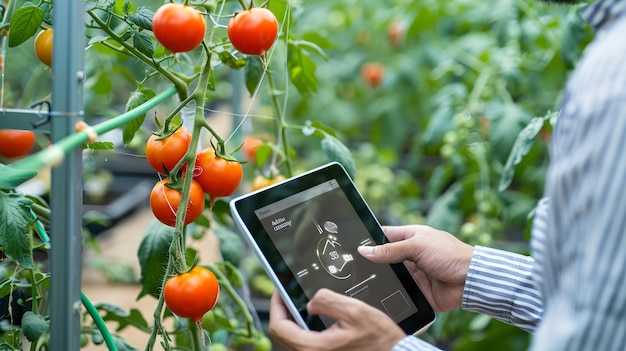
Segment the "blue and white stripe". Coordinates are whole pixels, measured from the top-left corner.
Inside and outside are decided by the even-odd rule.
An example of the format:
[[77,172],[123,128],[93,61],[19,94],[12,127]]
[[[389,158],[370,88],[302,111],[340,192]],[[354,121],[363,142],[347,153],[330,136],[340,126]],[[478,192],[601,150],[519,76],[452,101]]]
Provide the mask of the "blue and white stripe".
[[[547,177],[546,198],[541,200],[536,208],[531,243],[532,258],[476,246],[466,281],[463,299],[463,309],[484,314],[534,333],[531,351],[580,351],[585,350],[626,351],[626,15],[626,0],[600,0],[582,9],[581,14],[596,31],[596,39],[588,47],[575,72],[568,82],[561,112],[554,130],[551,151],[552,161]],[[417,338],[409,336],[398,343],[391,351],[426,351],[439,349]]]

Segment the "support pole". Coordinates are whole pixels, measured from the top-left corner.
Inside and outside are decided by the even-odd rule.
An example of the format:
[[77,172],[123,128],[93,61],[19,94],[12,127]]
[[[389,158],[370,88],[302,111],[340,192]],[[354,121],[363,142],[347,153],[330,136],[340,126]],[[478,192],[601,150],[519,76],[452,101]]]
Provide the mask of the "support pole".
[[[82,148],[76,148],[66,156],[62,165],[52,168],[51,191],[51,240],[50,263],[51,275],[50,298],[50,350],[80,350],[80,326],[81,304],[80,296],[82,261]],[[76,122],[82,119],[83,107],[84,57],[84,17],[84,1],[66,1],[53,0],[54,12],[53,25],[54,31],[52,72],[53,76],[52,85],[51,135],[53,143],[74,132]]]

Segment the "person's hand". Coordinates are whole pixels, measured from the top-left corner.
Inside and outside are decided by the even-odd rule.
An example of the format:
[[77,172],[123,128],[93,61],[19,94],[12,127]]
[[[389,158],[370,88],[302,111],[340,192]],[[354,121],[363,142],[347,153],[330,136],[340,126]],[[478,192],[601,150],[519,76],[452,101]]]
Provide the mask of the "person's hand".
[[398,263],[404,261],[409,269],[413,274],[420,288],[435,311],[447,311],[461,307],[464,285],[473,251],[473,246],[464,243],[449,233],[422,225],[409,225],[407,226],[394,226],[384,227],[386,235],[391,242],[377,246],[362,246],[358,248],[360,254],[374,262],[385,263]]
[[383,312],[357,299],[345,296],[326,289],[320,289],[307,305],[308,312],[317,315],[324,315],[337,320],[331,327],[320,332],[305,330],[293,321],[279,294],[275,291],[272,296],[270,304],[270,313],[269,332],[277,342],[290,351],[329,351],[333,350],[354,351],[373,351],[390,350],[398,341],[406,336],[403,330]]

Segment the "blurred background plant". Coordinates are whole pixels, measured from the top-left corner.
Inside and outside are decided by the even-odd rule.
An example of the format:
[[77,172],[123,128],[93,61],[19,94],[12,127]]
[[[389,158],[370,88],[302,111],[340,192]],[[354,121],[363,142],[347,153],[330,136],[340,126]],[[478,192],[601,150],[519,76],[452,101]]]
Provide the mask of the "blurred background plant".
[[[313,122],[330,127],[352,152],[356,171],[355,182],[383,224],[425,223],[450,232],[472,244],[496,246],[528,254],[528,230],[534,206],[542,194],[548,158],[548,143],[566,78],[593,34],[577,13],[578,8],[549,5],[536,1],[518,0],[456,1],[362,0],[331,1],[317,0],[300,4],[294,16],[294,33],[322,47],[326,57],[313,56],[317,89],[299,89],[287,99],[286,114],[291,122],[304,124]],[[441,314],[425,337],[440,346],[452,350],[524,350],[530,338],[527,333],[485,317],[461,311]],[[290,141],[298,158],[297,165],[301,170],[324,162],[327,157],[316,141],[304,134],[294,133]],[[252,118],[252,130],[271,134],[271,119]],[[287,92],[294,86],[282,86],[279,90]]]
[[[268,1],[282,25],[282,37],[265,62],[251,58],[243,69],[235,70],[215,59],[215,85],[206,111],[232,112],[233,141],[244,140],[241,156],[250,162],[243,165],[246,182],[240,191],[249,190],[288,175],[325,163],[332,156],[353,162],[356,183],[382,224],[425,223],[447,231],[472,244],[498,246],[527,254],[528,225],[534,207],[542,192],[548,158],[547,146],[565,80],[593,34],[577,15],[577,7],[550,6],[534,0],[437,1],[383,0],[348,0]],[[128,97],[145,75],[144,68],[136,59],[107,48],[97,37],[103,33],[89,27],[85,66],[85,119],[112,117],[125,110]],[[523,350],[528,346],[529,334],[488,318],[459,310],[439,315],[436,323],[423,337],[448,350]],[[23,108],[49,94],[50,70],[37,63],[29,43],[10,49],[6,58],[4,106]],[[142,131],[114,151],[95,150],[87,159],[141,154],[151,127],[149,115]],[[241,266],[263,296],[272,291],[255,264],[245,261]],[[103,169],[112,164],[95,159],[84,169],[108,184],[112,174]],[[210,222],[228,226],[224,201],[217,201]],[[239,252],[235,233],[216,231],[231,250],[223,256]],[[185,73],[194,72],[193,58],[186,57],[171,64]],[[246,137],[261,139],[255,151],[246,152]],[[208,13],[224,3],[220,1],[204,1]],[[133,6],[154,6],[148,0],[133,1]],[[225,38],[224,27],[216,29],[216,38]],[[157,92],[166,86],[155,82],[150,88]],[[248,92],[237,90],[242,80]],[[176,99],[162,105],[168,111]],[[290,148],[282,149],[288,137]]]

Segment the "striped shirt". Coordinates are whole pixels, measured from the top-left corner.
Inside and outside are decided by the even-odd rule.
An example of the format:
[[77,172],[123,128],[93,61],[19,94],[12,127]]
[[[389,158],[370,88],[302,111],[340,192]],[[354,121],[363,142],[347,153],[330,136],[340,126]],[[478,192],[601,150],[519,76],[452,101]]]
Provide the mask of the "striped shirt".
[[[517,326],[534,334],[530,349],[534,351],[626,350],[626,0],[600,0],[584,8],[580,13],[596,30],[596,38],[587,48],[566,86],[560,114],[554,130],[551,148],[551,163],[547,177],[545,195],[536,208],[532,231],[531,248],[532,258],[483,247],[475,248],[466,280],[462,308],[491,316],[496,319]],[[392,351],[425,351],[439,349],[415,337],[408,336],[395,345]]]

